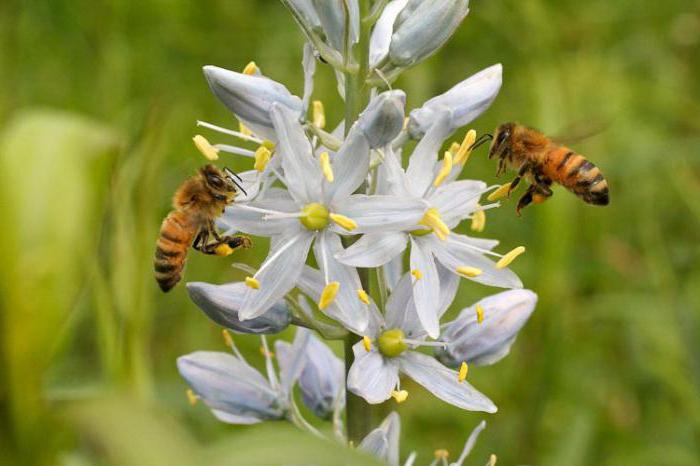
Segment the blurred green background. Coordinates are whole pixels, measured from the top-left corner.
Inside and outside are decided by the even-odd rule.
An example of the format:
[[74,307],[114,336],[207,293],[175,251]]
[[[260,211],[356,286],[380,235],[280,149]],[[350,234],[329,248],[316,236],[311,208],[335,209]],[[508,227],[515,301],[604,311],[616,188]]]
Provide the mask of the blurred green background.
[[[84,465],[95,464],[203,464],[203,454],[217,457],[205,464],[264,464],[265,452],[280,451],[289,459],[313,449],[322,464],[340,464],[332,449],[277,425],[247,428],[222,425],[201,406],[189,407],[174,362],[178,355],[199,349],[224,349],[219,330],[188,300],[183,286],[164,296],[153,281],[151,261],[157,230],[176,185],[203,163],[190,140],[198,132],[222,140],[194,126],[197,118],[231,127],[235,121],[209,92],[200,69],[207,63],[238,70],[254,59],[265,73],[301,95],[301,34],[280,2],[268,1],[3,0],[0,4],[0,228],[0,464]],[[504,64],[504,85],[493,107],[473,125],[481,134],[512,118],[554,134],[578,124],[603,126],[604,131],[573,146],[601,166],[611,186],[611,205],[603,209],[587,206],[559,188],[550,202],[527,209],[522,219],[514,216],[514,199],[489,214],[485,236],[502,239],[501,252],[523,243],[529,251],[513,265],[527,286],[540,294],[539,306],[508,357],[496,366],[472,369],[469,378],[501,408],[496,415],[460,412],[407,382],[411,396],[401,407],[403,456],[416,449],[419,464],[427,464],[436,448],[448,448],[456,458],[469,431],[484,417],[489,422],[468,464],[483,464],[493,451],[501,464],[566,465],[700,465],[700,9],[699,3],[679,0],[626,2],[558,0],[472,1],[472,11],[456,35],[440,53],[402,76],[396,86],[407,90],[410,109],[476,71],[499,61]],[[185,279],[220,283],[240,278],[227,260],[191,255]],[[343,115],[330,70],[320,67],[315,97],[324,99],[331,125]],[[464,175],[494,182],[495,166],[480,152],[473,155]],[[464,284],[453,312],[494,290]],[[261,240],[257,249],[236,257],[257,265],[267,248]],[[238,342],[254,355],[259,344],[254,337],[239,337]],[[248,170],[249,161],[231,158],[226,164]]]

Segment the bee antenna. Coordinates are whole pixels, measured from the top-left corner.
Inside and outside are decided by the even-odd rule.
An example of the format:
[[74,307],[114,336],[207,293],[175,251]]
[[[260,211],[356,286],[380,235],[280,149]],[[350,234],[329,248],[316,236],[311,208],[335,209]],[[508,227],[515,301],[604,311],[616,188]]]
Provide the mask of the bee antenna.
[[484,144],[484,143],[493,139],[493,135],[492,135],[488,133],[484,133],[478,138],[476,140],[471,146],[469,149],[470,151],[475,149]]
[[240,176],[231,170],[227,167],[225,167],[224,170],[228,177],[234,184],[237,188],[239,188],[247,197],[247,193],[241,184],[243,181]]

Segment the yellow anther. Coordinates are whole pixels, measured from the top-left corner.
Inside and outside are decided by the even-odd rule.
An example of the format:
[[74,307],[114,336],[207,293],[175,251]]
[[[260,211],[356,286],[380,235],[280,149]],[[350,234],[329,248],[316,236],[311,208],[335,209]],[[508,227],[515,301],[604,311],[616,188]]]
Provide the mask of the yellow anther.
[[255,158],[254,169],[260,172],[264,171],[267,165],[270,160],[272,153],[268,148],[261,144],[255,152],[254,157]]
[[474,143],[476,139],[476,131],[471,128],[466,134],[462,142],[456,155],[454,160],[455,164],[459,164],[464,165],[468,160],[469,156],[471,152],[471,147]]
[[220,157],[218,155],[219,151],[217,148],[210,144],[208,140],[204,137],[200,135],[193,136],[193,141],[196,147],[204,157],[211,161],[216,160]]
[[477,319],[477,321],[480,325],[483,322],[484,318],[484,311],[483,307],[479,304],[477,304],[475,308],[476,315]]
[[372,347],[372,344],[371,340],[369,336],[363,336],[363,340],[362,338],[364,349],[369,353]]
[[275,148],[275,144],[274,142],[267,139],[264,139],[261,144],[265,147],[271,151],[273,151]]
[[395,400],[398,403],[403,403],[408,397],[408,392],[405,390],[398,390],[400,391],[392,390],[391,395]]
[[319,309],[323,310],[329,306],[335,299],[340,287],[340,283],[336,281],[327,284],[324,289],[319,300],[318,305]]
[[234,345],[233,339],[229,331],[225,329],[222,330],[222,335],[226,346],[229,347],[233,347]]
[[454,156],[453,157],[458,153],[460,146],[461,148],[460,143],[456,142],[452,142],[452,143],[449,149],[450,153]]
[[496,268],[502,269],[508,266],[517,257],[525,252],[525,246],[519,246],[504,255],[496,264]]
[[331,220],[343,228],[348,231],[352,231],[357,228],[357,223],[353,220],[343,215],[339,214],[331,213],[330,215]]
[[265,357],[267,358],[271,358],[274,357],[274,352],[268,350],[267,351],[265,347],[261,345],[259,348],[260,353]]
[[497,461],[497,457],[495,454],[491,454],[489,458],[489,460],[487,466],[495,466]]
[[197,404],[199,398],[191,389],[187,389],[186,394],[189,403],[193,406]]
[[487,201],[495,201],[507,196],[510,192],[511,187],[511,183],[507,183],[502,185],[494,191],[487,196]]
[[467,379],[466,378],[468,373],[468,366],[466,362],[462,362],[460,366],[460,367],[458,375],[458,382],[462,382]]
[[312,104],[312,116],[313,124],[315,127],[323,129],[326,125],[325,112],[323,103],[319,100],[314,100]]
[[367,292],[363,289],[361,288],[357,290],[357,295],[360,300],[361,301],[365,304],[369,304],[370,301]]
[[256,290],[260,288],[260,281],[255,278],[249,276],[245,278],[245,283],[249,288],[256,289]]
[[448,151],[444,153],[443,163],[437,175],[434,180],[433,185],[438,188],[444,181],[451,172],[453,165],[453,155]]
[[328,182],[334,182],[334,176],[328,152],[322,152],[319,157],[319,161],[321,168],[322,172],[324,176]]
[[422,225],[426,226],[432,229],[432,230],[438,238],[445,241],[450,231],[449,228],[442,220],[438,210],[435,208],[429,208],[425,213],[422,219],[418,223]]
[[422,272],[418,269],[413,269],[411,272],[411,274],[417,279],[415,280],[420,280],[423,276]]
[[468,278],[473,278],[478,276],[482,274],[484,272],[480,269],[475,267],[467,266],[459,266],[461,267],[457,267],[456,271],[458,274]]
[[224,257],[230,255],[234,251],[228,244],[224,243],[217,245],[214,251],[217,256],[222,256]]
[[434,455],[436,459],[440,460],[441,459],[447,459],[449,456],[449,451],[445,449],[438,449],[434,451]]
[[485,227],[486,219],[485,210],[477,210],[472,213],[471,228],[473,231],[482,232]]
[[252,131],[248,128],[241,122],[239,122],[239,132],[245,135],[246,136],[251,136],[253,135]]
[[410,119],[410,117],[405,117],[403,123],[402,130],[406,131],[405,130],[407,129]]
[[249,75],[253,75],[257,73],[258,69],[257,65],[254,61],[250,61],[244,68],[242,72],[244,74]]

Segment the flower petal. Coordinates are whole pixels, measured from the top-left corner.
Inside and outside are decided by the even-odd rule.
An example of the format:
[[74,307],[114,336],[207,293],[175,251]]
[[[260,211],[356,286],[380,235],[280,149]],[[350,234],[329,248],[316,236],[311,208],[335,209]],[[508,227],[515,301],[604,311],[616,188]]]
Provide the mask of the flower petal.
[[360,449],[393,466],[398,466],[399,458],[400,416],[395,412],[391,412],[378,427],[374,429],[364,438],[359,446]]
[[388,54],[394,27],[394,23],[401,10],[405,7],[408,0],[393,0],[386,5],[375,25],[372,31],[370,42],[370,53],[369,62],[370,68],[375,68]]
[[440,284],[439,277],[434,259],[430,249],[423,240],[428,238],[418,239],[411,238],[410,266],[412,271],[419,270],[422,277],[413,281],[413,295],[418,316],[423,327],[432,338],[437,338],[439,334],[438,308],[440,301]]
[[409,164],[406,173],[409,180],[408,186],[414,196],[422,198],[433,180],[437,161],[438,152],[444,141],[451,132],[449,125],[451,117],[450,111],[446,109],[445,111],[435,113],[434,118],[426,133],[416,146],[409,160]]
[[267,258],[261,266],[261,271],[254,276],[260,283],[259,289],[247,288],[239,314],[240,319],[250,319],[260,315],[273,304],[283,298],[285,294],[293,288],[300,274],[314,236],[310,231],[297,230],[274,238]]
[[441,215],[442,219],[450,228],[454,228],[477,208],[480,197],[487,187],[486,183],[481,181],[469,180],[462,180],[444,184],[438,188],[429,196],[428,200],[432,207],[437,208]]
[[394,152],[390,144],[385,150],[383,163],[378,167],[377,194],[388,194],[406,197],[410,196],[411,191],[409,187],[409,180],[400,163],[400,155]]
[[303,53],[303,58],[302,63],[304,75],[304,89],[302,101],[302,114],[305,115],[308,109],[313,91],[314,83],[314,76],[316,68],[316,59],[314,54],[315,52],[312,44],[308,42],[304,44]]
[[417,227],[428,206],[421,198],[408,198],[400,196],[382,195],[367,195],[357,194],[350,197],[337,206],[336,211],[352,219],[357,223],[357,227],[352,233],[378,233],[409,230]]
[[350,391],[363,398],[369,403],[374,404],[380,403],[390,398],[392,392],[399,382],[398,371],[398,362],[394,359],[385,358],[375,349],[367,352],[360,341],[353,346],[355,358],[348,374],[347,387]]
[[336,259],[342,263],[350,266],[367,268],[372,267],[377,267],[386,263],[403,252],[407,245],[407,235],[404,233],[375,233],[364,235],[349,247],[336,255]]
[[482,411],[492,413],[498,411],[493,402],[466,381],[459,382],[458,372],[445,367],[432,357],[413,351],[408,351],[399,358],[401,371],[407,374],[412,379],[424,387],[436,396],[446,402],[463,409],[473,411]]
[[334,172],[343,175],[338,177],[331,183],[327,183],[325,187],[325,198],[330,205],[337,201],[343,200],[357,189],[366,178],[369,170],[370,151],[369,142],[361,129],[355,124],[340,148],[332,157],[332,166]]
[[297,329],[293,343],[291,346],[288,358],[278,358],[280,370],[280,377],[283,393],[289,398],[292,394],[292,390],[294,385],[301,374],[307,362],[307,355],[310,339],[312,335],[311,331],[302,327],[297,327]]
[[235,203],[227,207],[224,213],[216,222],[225,230],[234,230],[258,236],[272,236],[302,229],[298,218],[266,218],[267,214],[253,209],[260,209],[286,213],[299,213],[299,207],[290,197],[282,198],[277,197],[271,198],[266,197],[247,204],[239,204]]

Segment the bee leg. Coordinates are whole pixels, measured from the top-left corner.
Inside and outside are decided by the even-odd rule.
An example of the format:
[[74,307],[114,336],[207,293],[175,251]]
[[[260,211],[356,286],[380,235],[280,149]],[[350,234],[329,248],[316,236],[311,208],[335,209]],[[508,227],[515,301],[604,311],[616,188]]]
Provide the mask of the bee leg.
[[225,236],[202,247],[201,251],[206,254],[211,255],[227,256],[237,249],[242,248],[248,248],[252,247],[252,242],[249,237],[242,235],[234,235],[230,236]]
[[505,172],[505,158],[501,158],[500,160],[499,158],[499,162],[496,174],[496,177],[498,177]]
[[533,195],[536,193],[537,189],[536,185],[530,185],[527,190],[519,200],[516,209],[516,213],[519,217],[521,214],[521,210],[528,205],[533,202]]
[[521,180],[530,169],[530,165],[526,163],[521,166],[516,177],[513,179],[510,185],[508,194],[509,196],[511,192],[515,190]]
[[192,245],[193,249],[203,252],[204,245],[208,242],[209,232],[207,228],[202,228],[197,235]]
[[252,240],[248,236],[244,235],[234,235],[230,236],[227,236],[222,239],[222,242],[228,245],[231,249],[246,248],[246,249],[252,247]]
[[221,241],[221,237],[218,233],[216,229],[213,221],[209,221],[208,226],[209,230],[212,234],[213,235],[215,240],[217,241]]

